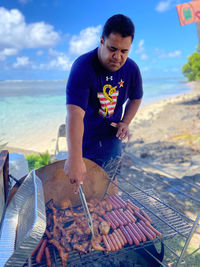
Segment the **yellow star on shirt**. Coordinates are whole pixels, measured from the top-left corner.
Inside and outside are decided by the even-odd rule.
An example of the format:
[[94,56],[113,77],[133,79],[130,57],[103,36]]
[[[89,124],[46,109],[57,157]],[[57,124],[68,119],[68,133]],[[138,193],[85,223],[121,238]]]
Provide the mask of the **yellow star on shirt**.
[[118,81],[119,87],[123,87],[124,81],[123,82],[122,78],[120,82],[119,83]]

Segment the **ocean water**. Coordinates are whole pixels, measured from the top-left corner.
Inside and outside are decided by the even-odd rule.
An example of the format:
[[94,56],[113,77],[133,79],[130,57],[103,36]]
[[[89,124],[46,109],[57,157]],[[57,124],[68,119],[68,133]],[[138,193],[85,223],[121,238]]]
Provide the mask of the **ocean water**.
[[[44,144],[47,140],[48,136],[56,136],[59,125],[65,122],[66,112],[66,106],[65,93],[66,81],[0,81],[0,139],[7,141],[10,146],[19,147],[23,147],[27,149],[37,149],[36,142],[42,135]],[[143,82],[144,92],[143,105],[144,105],[189,91],[191,89],[183,79],[184,78],[165,78],[161,79],[144,79]]]

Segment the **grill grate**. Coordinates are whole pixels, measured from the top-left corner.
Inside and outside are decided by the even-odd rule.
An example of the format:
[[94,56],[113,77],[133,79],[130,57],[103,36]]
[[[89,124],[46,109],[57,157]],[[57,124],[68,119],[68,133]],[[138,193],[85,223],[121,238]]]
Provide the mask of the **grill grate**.
[[[152,225],[159,231],[163,234],[162,242],[163,241],[172,237],[179,236],[186,238],[189,233],[191,229],[191,225],[192,221],[183,215],[183,216],[178,212],[171,208],[165,203],[158,199],[153,189],[138,191],[133,193],[129,193],[124,190],[123,187],[124,182],[119,180],[118,186],[120,190],[121,196],[125,201],[129,199],[135,204],[142,209],[145,207],[145,211],[151,218],[153,222]],[[107,265],[101,265],[104,266],[109,266],[109,261],[113,262],[117,259],[121,259],[127,255],[136,251],[141,248],[146,248],[154,243],[160,242],[160,238],[157,238],[152,241],[147,241],[143,243],[138,246],[133,245],[131,246],[127,244],[124,248],[116,252],[111,252],[107,253],[98,251],[93,251],[88,254],[82,254],[75,251],[69,253],[69,257],[66,265],[73,266],[95,266],[93,262],[96,262],[96,266],[100,266],[105,260]],[[52,266],[62,266],[60,258],[56,249],[51,245],[50,250],[52,262]],[[36,264],[34,256],[32,259],[32,263],[28,265],[28,261],[23,267],[46,267],[46,261],[44,255],[41,262],[42,263]]]

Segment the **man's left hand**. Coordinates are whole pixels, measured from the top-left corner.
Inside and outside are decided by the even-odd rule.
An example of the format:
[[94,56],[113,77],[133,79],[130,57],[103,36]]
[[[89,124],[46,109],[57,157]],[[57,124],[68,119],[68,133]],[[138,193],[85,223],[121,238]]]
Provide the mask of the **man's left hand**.
[[123,141],[124,140],[127,138],[129,139],[129,137],[130,137],[128,124],[127,124],[123,122],[118,122],[120,123],[111,123],[112,126],[118,128],[118,130],[116,136],[117,137],[121,140]]

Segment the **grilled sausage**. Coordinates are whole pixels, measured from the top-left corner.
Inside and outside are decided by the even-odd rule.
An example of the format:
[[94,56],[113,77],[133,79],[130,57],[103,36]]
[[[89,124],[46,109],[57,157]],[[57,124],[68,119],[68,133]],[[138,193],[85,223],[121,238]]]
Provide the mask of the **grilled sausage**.
[[122,208],[122,205],[120,201],[116,198],[115,197],[114,195],[110,196],[109,196],[111,200],[115,202],[118,206],[118,208]]
[[162,233],[161,233],[156,229],[148,222],[146,222],[146,224],[152,231],[156,233],[156,235],[160,236],[158,237],[161,238],[162,238]]
[[[115,228],[113,227],[114,231],[118,226],[119,228],[119,223],[115,221],[111,214],[109,213],[111,212],[107,212],[107,215],[113,223],[113,226],[115,225]],[[111,226],[112,228],[112,225]]]
[[115,209],[119,209],[120,208],[120,204],[117,203],[119,202],[117,202],[110,196],[108,197],[111,202],[112,202],[114,210]]
[[116,229],[116,230],[120,235],[123,240],[124,245],[127,244],[127,241],[125,237],[120,228]]
[[113,216],[113,220],[114,218],[116,222],[117,221],[119,224],[119,225],[123,225],[124,224],[121,220],[117,215],[115,211],[117,210],[114,211],[111,211],[111,215]]
[[112,251],[116,251],[115,247],[110,237],[110,235],[107,235],[106,238],[110,246],[111,250]]
[[46,262],[47,266],[51,266],[51,258],[49,249],[46,245],[45,250]]
[[113,238],[115,239],[116,243],[117,244],[119,249],[123,248],[122,247],[122,244],[118,238],[118,237],[115,232],[115,230],[112,234]]
[[140,208],[138,207],[129,200],[127,201],[127,205],[129,205],[135,212],[135,210],[139,212],[140,210]]
[[130,246],[131,245],[133,244],[133,240],[132,239],[127,231],[124,226],[121,226],[120,228],[126,239]]
[[46,229],[45,228],[45,233],[48,239],[51,239],[51,235],[49,231]]
[[112,243],[115,248],[115,251],[117,251],[121,248],[119,248],[117,243],[116,243],[115,239],[112,234],[109,234],[110,240],[111,238]]
[[140,219],[145,222],[147,221],[147,219],[137,211],[134,212],[136,216]]
[[117,235],[119,242],[120,240],[121,245],[124,246],[125,244],[124,240],[123,239],[118,231],[118,229],[116,229],[115,231],[114,229],[114,233]]
[[103,236],[103,241],[107,251],[110,252],[111,250],[110,244],[109,243],[107,239],[107,235],[103,235],[102,238]]
[[127,204],[120,196],[116,194],[116,195],[113,196],[117,199],[118,199],[122,206],[122,208],[125,208]]
[[129,234],[133,241],[135,245],[139,245],[139,241],[131,230],[128,225],[126,226],[125,227],[125,228]]
[[124,211],[120,211],[120,212],[125,219],[126,219],[127,223],[131,223],[131,222],[130,218],[126,215]]
[[123,223],[123,225],[124,225],[128,224],[127,220],[126,220],[124,216],[123,218],[123,216],[119,210],[115,210],[115,213]]
[[128,225],[131,230],[134,234],[140,243],[142,241],[142,237],[140,235],[133,226],[134,225],[130,224]]
[[151,219],[144,210],[141,210],[142,215],[151,223],[149,224],[152,224],[152,220]]
[[110,225],[113,229],[114,229],[118,228],[116,226],[107,214],[104,214],[103,216],[105,219]]
[[140,222],[146,230],[147,231],[153,236],[154,239],[156,237],[156,233],[151,230],[143,221],[140,221]]
[[109,206],[113,208],[113,207],[112,203],[108,197],[105,198],[106,202],[110,205]]
[[41,240],[40,240],[31,254],[31,258],[39,248],[43,242],[44,239],[42,237]]
[[125,207],[123,203],[114,195],[112,195],[112,199],[115,201],[117,202],[115,203],[118,203],[120,207],[120,208],[124,208]]
[[111,212],[107,212],[107,214],[114,222],[117,228],[118,226],[119,228],[120,223],[119,223],[118,219],[113,212],[112,210]]
[[47,240],[45,239],[44,239],[37,254],[36,259],[36,263],[40,263],[41,261],[41,259],[43,255],[45,248],[47,244]]
[[138,221],[137,225],[144,234],[146,237],[149,237],[147,238],[151,241],[154,239],[152,235],[147,231],[146,230],[142,225],[142,223],[141,225]]
[[146,241],[146,237],[137,225],[138,224],[133,223],[135,224],[131,224],[133,227],[138,233],[142,239],[143,243],[144,242]]
[[124,212],[127,216],[127,218],[128,216],[131,221],[132,222],[134,222],[132,223],[136,222],[136,218],[127,210],[124,211]]

